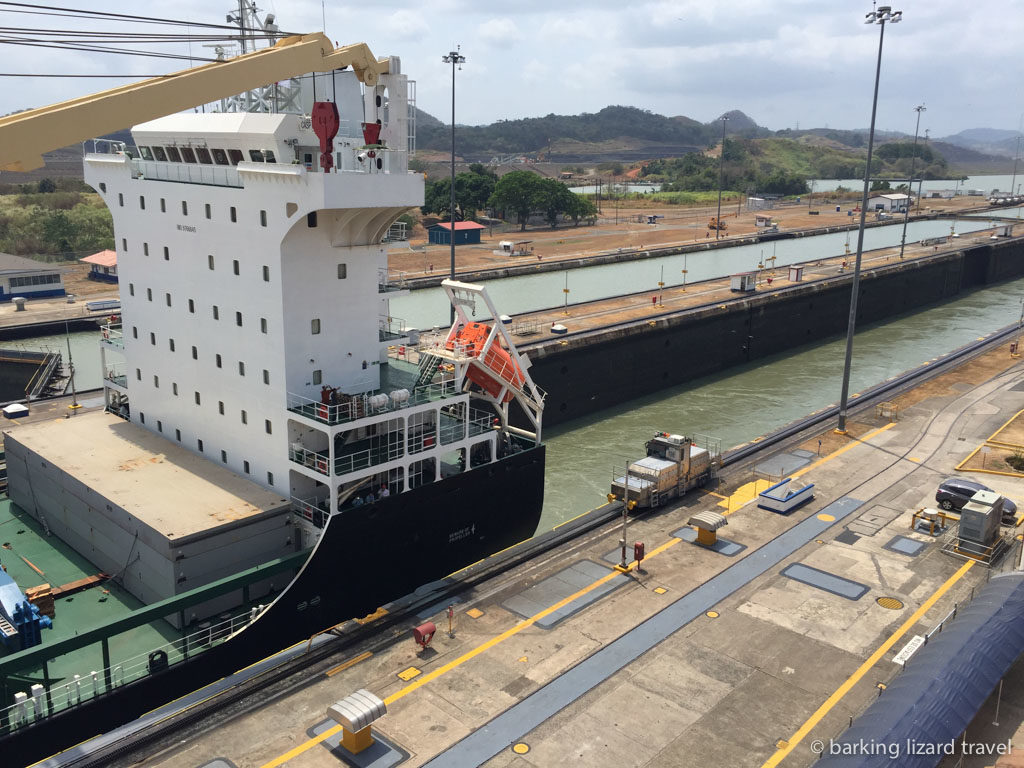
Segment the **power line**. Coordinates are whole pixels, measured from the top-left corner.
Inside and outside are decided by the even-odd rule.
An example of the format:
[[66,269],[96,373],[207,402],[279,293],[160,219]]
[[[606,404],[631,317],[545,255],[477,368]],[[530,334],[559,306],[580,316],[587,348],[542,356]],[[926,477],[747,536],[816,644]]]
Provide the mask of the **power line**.
[[[0,6],[7,6],[22,9],[38,9],[21,12],[61,16],[71,14],[85,14],[77,17],[89,17],[113,20],[124,20],[139,23],[166,24],[223,29],[246,32],[263,32],[263,29],[243,29],[236,25],[215,24],[142,16],[92,10],[14,2],[0,1]],[[60,13],[43,13],[43,11],[55,11]]]
[[50,74],[28,73],[0,73],[0,77],[27,78],[108,78],[117,79],[150,78],[165,77],[170,78],[176,76],[172,74],[126,74],[122,75],[118,74]]

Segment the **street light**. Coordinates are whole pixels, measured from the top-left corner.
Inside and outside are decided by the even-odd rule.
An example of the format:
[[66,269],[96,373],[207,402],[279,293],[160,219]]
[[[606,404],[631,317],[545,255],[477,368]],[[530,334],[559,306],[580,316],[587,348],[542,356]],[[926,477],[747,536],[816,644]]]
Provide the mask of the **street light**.
[[722,192],[724,181],[724,160],[725,146],[726,122],[729,118],[728,115],[723,115],[719,118],[722,122],[722,143],[720,155],[720,176],[718,194],[718,200],[716,220],[716,241],[719,239],[721,227],[721,206]]
[[1014,168],[1010,188],[1010,194],[1012,197],[1015,193],[1015,182],[1017,171],[1018,160],[1020,151],[1020,143],[1022,137],[1018,135],[1016,144]]
[[[460,53],[461,46],[457,46],[455,50],[442,56],[443,63],[452,65],[452,109],[451,132],[451,173],[450,206],[450,270],[449,279],[454,280],[456,275],[455,254],[455,206],[456,202],[455,181],[455,86],[456,78],[455,74],[457,65],[460,70],[461,66],[466,60]],[[450,319],[453,324],[455,320],[454,303],[451,307]]]
[[840,434],[846,434],[846,423],[853,340],[856,322],[856,315],[867,205],[869,190],[881,61],[885,26],[886,22],[896,23],[902,20],[902,11],[893,11],[890,6],[880,6],[865,16],[865,24],[879,24],[880,32],[867,153],[867,160],[862,197],[854,271],[852,282],[849,318],[838,422],[836,432]]
[[[911,167],[907,187],[908,192],[903,226],[901,244],[899,258],[903,260],[907,226],[911,202],[910,195],[912,188],[913,175],[916,158],[916,147],[918,139],[921,112],[926,111],[925,105],[920,105],[914,108],[917,113]],[[920,212],[920,197],[918,202],[919,214]]]

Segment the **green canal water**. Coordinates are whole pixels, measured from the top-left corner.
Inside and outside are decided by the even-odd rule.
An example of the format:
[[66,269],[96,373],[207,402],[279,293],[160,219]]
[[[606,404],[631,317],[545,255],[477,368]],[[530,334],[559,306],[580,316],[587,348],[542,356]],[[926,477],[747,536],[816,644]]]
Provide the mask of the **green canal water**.
[[[723,450],[745,443],[839,400],[846,337],[800,349],[666,390],[546,430],[547,464],[544,511],[541,522],[541,531],[604,503],[614,467],[621,467],[643,455],[645,441],[658,431],[719,437]],[[940,306],[860,329],[855,338],[850,392],[856,393],[964,345],[992,331],[1019,321],[1024,278],[973,293]]]

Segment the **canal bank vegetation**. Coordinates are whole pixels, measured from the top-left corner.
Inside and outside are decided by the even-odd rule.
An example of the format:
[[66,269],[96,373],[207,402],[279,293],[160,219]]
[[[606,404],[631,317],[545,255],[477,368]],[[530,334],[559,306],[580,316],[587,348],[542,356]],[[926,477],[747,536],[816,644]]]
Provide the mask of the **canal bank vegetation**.
[[98,195],[79,179],[65,178],[54,180],[44,178],[36,184],[0,185],[0,252],[30,257],[43,261],[60,261],[73,260],[98,251],[114,247],[113,225],[110,213]]
[[[787,196],[807,194],[807,180],[815,178],[856,178],[864,176],[866,152],[822,144],[810,144],[790,139],[769,138],[753,139],[728,137],[716,150],[648,161],[641,166],[639,177],[645,181],[664,183],[663,192],[672,193],[717,191],[721,180],[722,188]],[[872,160],[872,177],[909,177],[912,161],[918,178],[949,178],[950,170],[944,157],[923,142],[917,143],[896,141],[880,144]]]

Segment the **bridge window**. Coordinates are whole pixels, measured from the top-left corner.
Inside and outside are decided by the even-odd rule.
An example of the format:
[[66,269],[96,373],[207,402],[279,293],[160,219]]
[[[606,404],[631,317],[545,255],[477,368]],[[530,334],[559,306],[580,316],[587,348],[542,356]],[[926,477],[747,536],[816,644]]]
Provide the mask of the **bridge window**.
[[200,164],[212,164],[213,162],[209,150],[204,147],[199,147],[195,150]]
[[213,148],[212,151],[213,158],[215,163],[219,165],[229,165],[229,161],[226,153],[223,149],[217,148]]
[[147,161],[153,161],[153,154],[151,150],[148,146],[139,146],[138,148],[142,158]]
[[196,157],[195,153],[191,148],[187,147],[182,147],[181,152],[182,160],[187,163],[196,163]]
[[163,147],[159,146],[153,146],[152,150],[155,158],[158,161],[167,161],[167,156],[165,152]]
[[249,153],[250,157],[253,162],[264,162],[264,156],[262,150],[250,150]]
[[275,153],[271,150],[264,150],[264,155],[266,163],[276,163]]
[[181,158],[179,152],[177,148],[172,146],[166,147],[166,151],[168,158],[171,162],[181,162]]
[[228,154],[231,165],[236,165],[240,162],[244,160],[244,156],[241,150],[235,149],[229,149]]

